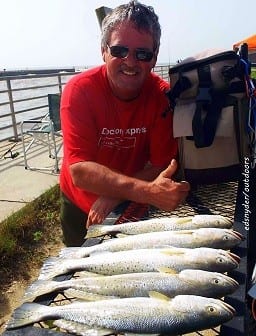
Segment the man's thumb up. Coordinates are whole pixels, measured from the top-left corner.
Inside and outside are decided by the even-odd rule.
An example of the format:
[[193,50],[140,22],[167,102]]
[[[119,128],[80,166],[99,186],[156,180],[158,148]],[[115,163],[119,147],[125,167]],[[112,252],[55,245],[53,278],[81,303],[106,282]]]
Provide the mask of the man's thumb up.
[[171,178],[174,173],[176,172],[177,168],[177,161],[174,159],[172,159],[172,160],[168,167],[163,171],[162,170],[161,176],[165,178]]

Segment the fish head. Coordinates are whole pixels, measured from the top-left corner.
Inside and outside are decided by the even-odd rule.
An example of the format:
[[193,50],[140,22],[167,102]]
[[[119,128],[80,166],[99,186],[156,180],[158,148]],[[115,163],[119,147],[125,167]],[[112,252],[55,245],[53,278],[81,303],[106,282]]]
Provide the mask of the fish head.
[[228,229],[223,230],[223,239],[224,247],[227,248],[231,248],[240,244],[245,238],[242,234],[236,231]]
[[212,248],[206,248],[202,247],[202,248],[191,249],[190,254],[190,261],[191,265],[195,265],[197,267],[193,267],[200,269],[215,272],[225,272],[230,271],[238,267],[240,259],[238,256],[225,250]]
[[221,228],[221,227],[226,228],[231,228],[233,224],[233,221],[227,217],[220,215],[216,215],[203,214],[199,215],[195,215],[192,221],[194,223],[195,223],[199,225],[204,224],[206,228],[206,222],[208,225],[208,227],[215,226]]
[[210,247],[211,246],[215,248],[229,249],[234,247],[238,245],[244,240],[244,236],[238,232],[231,229],[215,228],[202,228],[195,230],[194,233],[199,241],[201,238],[201,240],[205,241],[209,240],[211,243]]
[[[238,282],[232,278],[224,274],[217,272],[212,272],[203,270],[199,270],[185,269],[178,274],[184,280],[191,284],[192,283],[198,286],[202,289],[204,293],[209,293],[209,296],[215,297],[221,297],[233,293],[239,286]],[[208,296],[206,294],[203,296]]]
[[217,250],[218,252],[216,259],[217,272],[221,272],[230,271],[237,268],[239,264],[240,260],[240,258],[236,255],[227,251],[221,250]]
[[190,324],[196,323],[199,331],[200,330],[209,328],[209,325],[213,326],[217,326],[232,319],[236,313],[234,308],[230,305],[218,299],[204,297],[200,296],[190,295],[179,295],[173,298],[171,303],[177,314],[188,314],[189,318],[188,317]]
[[236,280],[229,276],[222,273],[214,272],[212,272],[212,276],[210,280],[210,283],[217,288],[222,288],[226,290],[227,291],[226,294],[229,294],[234,292],[239,287],[239,283]]

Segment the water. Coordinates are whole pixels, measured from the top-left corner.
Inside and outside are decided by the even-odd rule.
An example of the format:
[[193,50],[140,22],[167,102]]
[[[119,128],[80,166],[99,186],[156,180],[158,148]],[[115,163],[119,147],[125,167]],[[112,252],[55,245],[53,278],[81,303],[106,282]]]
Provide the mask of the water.
[[[48,103],[47,94],[52,93],[59,93],[59,89],[58,76],[49,77],[13,79],[11,80],[12,96],[14,103],[14,107],[16,122],[17,124],[26,119],[39,118],[45,115],[48,111]],[[12,119],[10,115],[11,111],[9,101],[8,92],[1,92],[7,90],[7,82],[0,78],[0,140],[2,140],[14,136],[12,125]],[[66,83],[73,75],[63,76],[61,78],[62,83]],[[18,134],[20,131],[18,125]],[[39,88],[37,86],[45,86]],[[22,100],[27,99],[29,100],[22,101]],[[2,128],[7,127],[9,128],[2,129]],[[36,108],[31,111],[32,108]]]

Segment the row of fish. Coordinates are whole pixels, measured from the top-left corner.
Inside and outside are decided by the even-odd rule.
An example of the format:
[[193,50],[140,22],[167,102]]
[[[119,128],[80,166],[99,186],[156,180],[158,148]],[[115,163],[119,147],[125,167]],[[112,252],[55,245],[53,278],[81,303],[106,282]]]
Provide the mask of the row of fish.
[[28,287],[23,297],[24,301],[33,301],[36,297],[53,292],[60,292],[64,290],[67,295],[83,299],[88,301],[102,299],[109,299],[121,297],[147,297],[149,292],[159,292],[169,297],[174,297],[175,295],[188,294],[219,298],[232,293],[238,288],[238,283],[233,278],[218,272],[213,272],[201,270],[187,269],[177,272],[171,269],[164,268],[156,272],[146,272],[117,274],[109,276],[101,276],[97,274],[87,274],[78,278],[64,281],[42,280],[38,280]]
[[209,228],[198,228],[200,229],[189,230],[169,231],[151,232],[133,235],[125,236],[107,240],[102,243],[93,246],[73,248],[70,247],[62,249],[60,256],[64,258],[79,258],[86,257],[98,252],[105,251],[114,252],[128,250],[148,248],[159,248],[167,246],[186,248],[208,247],[213,248],[220,248],[228,250],[240,244],[244,237],[238,232],[231,229]]
[[191,230],[201,228],[231,228],[233,224],[232,220],[226,217],[219,215],[193,215],[195,216],[177,217],[158,217],[134,222],[130,222],[122,224],[108,225],[93,225],[89,227],[86,237],[89,238],[93,238],[102,236],[107,235],[114,235],[120,233],[131,235],[144,233],[151,232],[168,231],[185,230]]
[[69,259],[54,257],[47,259],[41,269],[39,280],[49,280],[57,276],[64,274],[72,273],[83,270],[104,275],[109,275],[144,272],[156,272],[163,268],[168,268],[178,272],[185,269],[198,269],[222,273],[230,271],[238,267],[240,260],[238,256],[226,250],[200,247],[192,249],[186,248],[177,248],[168,247],[164,248],[139,249],[115,252],[103,252],[84,258]]
[[13,321],[9,323],[9,328],[15,327],[46,320],[57,320],[53,323],[59,327],[68,331],[81,335],[107,335],[115,333],[154,334],[179,335],[197,330],[201,330],[216,326],[231,319],[235,313],[233,308],[229,305],[218,299],[208,298],[200,296],[188,295],[179,295],[171,299],[165,297],[161,298],[157,297],[140,297],[93,301],[94,302],[75,302],[64,306],[50,307],[33,303],[25,303],[13,313]]
[[[234,279],[224,274],[238,267],[241,258],[228,250],[241,243],[243,236],[232,229],[232,222],[223,216],[198,215],[193,217],[177,218],[164,218],[114,225],[96,225],[89,229],[87,236],[94,237],[109,235],[118,236],[91,247],[65,248],[60,253],[60,257],[47,259],[41,270],[38,280],[28,287],[23,298],[25,302],[15,311],[6,328],[11,329],[50,319],[55,321],[55,325],[69,332],[87,336],[93,334],[99,336],[118,333],[162,334],[177,335],[215,327],[231,319],[235,313],[234,308],[223,302],[221,298],[234,292],[240,286]],[[54,307],[49,307],[29,302],[44,294],[63,291],[67,295],[83,301]],[[80,272],[80,278],[63,281],[54,281],[55,277],[64,274]]]

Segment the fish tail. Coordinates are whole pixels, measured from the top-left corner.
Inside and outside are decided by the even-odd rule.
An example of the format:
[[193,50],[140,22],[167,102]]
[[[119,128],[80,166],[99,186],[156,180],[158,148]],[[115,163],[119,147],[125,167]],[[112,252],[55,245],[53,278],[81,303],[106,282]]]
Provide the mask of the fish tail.
[[44,263],[41,269],[40,276],[39,274],[38,280],[49,280],[53,278],[58,275],[62,274],[64,274],[59,272],[59,267],[62,263],[58,257],[49,257]]
[[86,239],[90,238],[94,238],[102,236],[108,233],[110,225],[104,225],[98,224],[96,225],[91,225],[89,228],[85,237]]
[[55,290],[56,290],[56,284],[58,284],[58,282],[49,280],[37,280],[28,287],[25,292],[23,296],[23,302],[27,302],[32,301],[36,298],[44,294],[49,293]]
[[48,313],[51,312],[51,307],[46,306],[35,303],[24,303],[18,308],[14,311],[12,316],[10,320],[7,325],[7,329],[13,329],[24,326],[28,325],[41,321],[49,319],[53,316]]

